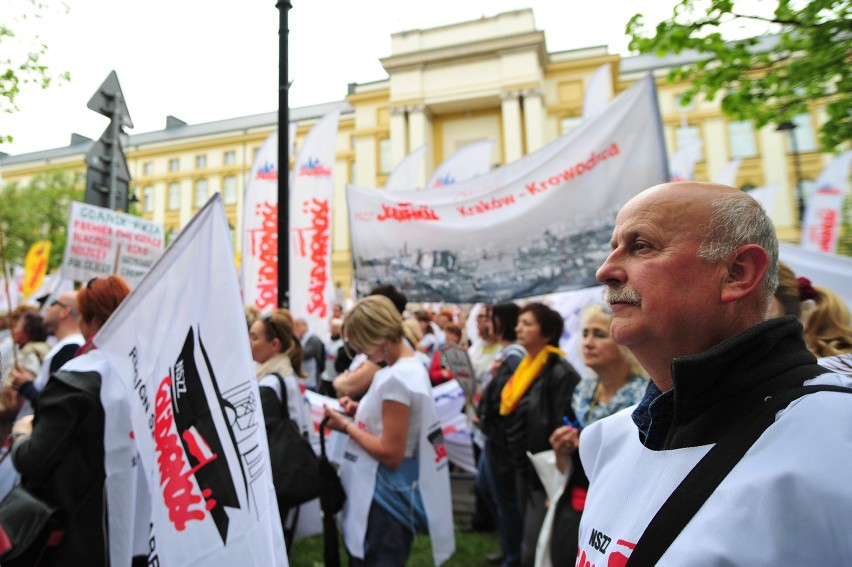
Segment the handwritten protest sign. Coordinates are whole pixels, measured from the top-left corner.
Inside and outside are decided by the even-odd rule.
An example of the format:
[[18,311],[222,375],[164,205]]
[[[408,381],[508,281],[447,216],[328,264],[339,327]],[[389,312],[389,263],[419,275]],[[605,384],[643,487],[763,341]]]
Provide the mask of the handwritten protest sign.
[[125,279],[131,287],[136,287],[164,250],[164,230],[162,225],[134,216],[79,202],[71,202],[65,252],[61,269],[62,277],[69,280],[86,281],[92,278],[116,273]]

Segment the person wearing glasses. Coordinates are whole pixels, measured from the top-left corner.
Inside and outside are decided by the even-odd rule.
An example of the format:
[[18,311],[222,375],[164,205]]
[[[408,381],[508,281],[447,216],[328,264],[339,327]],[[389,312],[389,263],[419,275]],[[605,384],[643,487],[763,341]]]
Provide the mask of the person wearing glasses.
[[11,382],[25,400],[17,416],[19,418],[32,414],[38,402],[39,393],[44,387],[50,375],[58,370],[76,355],[77,351],[85,341],[79,327],[79,317],[76,291],[69,291],[61,294],[49,303],[43,317],[45,329],[57,340],[45,356],[37,374],[19,367],[11,372]]
[[368,296],[358,302],[344,320],[344,335],[351,346],[373,363],[387,365],[376,372],[366,392],[358,403],[345,396],[340,401],[347,415],[325,407],[331,429],[349,434],[340,478],[348,496],[343,512],[343,532],[352,567],[371,565],[405,565],[415,533],[430,533],[434,561],[438,566],[453,553],[455,548],[447,453],[427,371],[404,337],[403,318],[390,300],[382,296]]
[[23,485],[38,498],[60,509],[65,517],[63,537],[56,546],[47,548],[39,565],[84,565],[98,567],[108,564],[108,547],[101,520],[105,517],[104,412],[100,399],[101,376],[109,375],[109,366],[91,340],[129,293],[131,289],[119,275],[93,279],[78,291],[77,298],[80,330],[88,346],[86,353],[71,360],[49,378],[40,394],[34,416],[23,417],[15,423],[10,439],[11,459],[22,478]]

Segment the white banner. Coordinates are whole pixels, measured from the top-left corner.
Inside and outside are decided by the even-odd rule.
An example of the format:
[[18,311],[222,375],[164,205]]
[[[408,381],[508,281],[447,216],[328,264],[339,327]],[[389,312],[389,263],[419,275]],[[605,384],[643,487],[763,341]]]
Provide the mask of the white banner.
[[257,307],[263,314],[267,314],[278,306],[278,172],[277,143],[278,131],[271,133],[258,152],[251,168],[245,190],[243,214],[243,230],[241,260],[241,279],[244,305]]
[[[492,152],[495,144],[495,140],[482,140],[465,145],[456,151],[442,162],[435,171],[425,185],[425,189],[432,189],[454,184],[469,180],[489,172],[492,168]],[[407,187],[403,189],[411,189]]]
[[587,85],[584,97],[583,110],[583,120],[589,119],[599,112],[606,108],[613,94],[611,63],[607,63],[600,66],[592,75]]
[[843,299],[848,308],[852,311],[852,257],[824,253],[810,250],[785,242],[779,242],[780,259],[790,267],[797,277],[807,277],[813,285],[827,287]]
[[72,202],[70,208],[66,246],[60,275],[65,279],[85,282],[95,277],[117,274],[127,281],[131,288],[135,288],[160,256],[165,246],[163,225],[131,215],[79,202]]
[[850,164],[852,164],[852,151],[847,151],[830,162],[816,180],[814,193],[808,201],[801,230],[801,246],[806,249],[831,253],[836,251],[837,242],[842,224],[842,210],[843,202],[849,192],[849,184]]
[[760,187],[748,191],[748,195],[755,199],[763,208],[769,217],[773,218],[774,209],[779,187],[778,183],[770,183],[770,184]]
[[734,159],[727,163],[723,168],[716,176],[713,180],[716,183],[733,187],[736,187],[736,180],[739,169],[741,165],[742,159]]
[[703,141],[695,139],[685,142],[672,157],[670,161],[670,177],[671,181],[685,181],[694,179],[694,169],[695,163],[701,159]]
[[[150,494],[153,551],[160,565],[287,565],[268,457],[268,448],[243,312],[231,254],[229,228],[219,194],[214,195],[183,230],[149,274],[113,314],[94,340],[113,371],[107,386],[121,389],[130,420]],[[133,442],[125,429],[108,427],[107,460]],[[121,423],[121,403],[105,409],[108,423]],[[111,536],[122,527],[110,526]]]
[[312,128],[300,150],[292,177],[289,213],[289,247],[290,251],[289,266],[290,309],[294,316],[304,318],[311,329],[319,330],[327,328],[334,296],[331,274],[332,246],[332,228],[333,172],[336,155],[336,144],[340,110],[335,110],[326,115]]
[[469,181],[449,186],[440,191],[392,192],[348,186],[348,196],[352,253],[359,296],[379,283],[396,285],[412,302],[442,301],[458,303],[493,302],[597,285],[595,273],[610,251],[609,241],[619,207],[641,190],[667,180],[667,166],[653,79],[649,77],[636,83],[611,103],[608,111],[584,122],[572,132],[525,157]]
[[6,263],[6,274],[0,274],[0,313],[8,312],[11,316],[11,311],[19,305],[21,300],[21,285],[23,277],[23,268],[16,266],[13,269]]
[[385,189],[393,191],[408,190],[412,190],[416,188],[418,183],[420,173],[423,166],[426,147],[422,146],[411,152],[403,158],[390,174],[385,184]]

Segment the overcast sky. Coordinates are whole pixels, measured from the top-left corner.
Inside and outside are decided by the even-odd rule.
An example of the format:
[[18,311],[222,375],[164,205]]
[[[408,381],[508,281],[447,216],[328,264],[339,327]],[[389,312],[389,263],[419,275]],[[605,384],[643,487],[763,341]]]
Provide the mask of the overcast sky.
[[[25,0],[4,0],[3,22],[25,37],[38,31],[49,52],[45,59],[52,72],[70,71],[71,81],[42,90],[25,86],[18,100],[20,112],[0,115],[0,133],[14,135],[14,143],[0,145],[0,151],[14,155],[68,145],[72,132],[98,139],[109,120],[86,108],[86,104],[112,69],[116,71],[134,124],[131,135],[162,129],[169,114],[193,124],[277,110],[278,98],[279,13],[273,0],[247,0],[226,2],[218,0],[65,0],[69,12],[49,10],[40,24],[10,22],[10,5],[25,6]],[[626,23],[635,12],[643,12],[651,25],[668,16],[677,0],[420,0],[291,0],[289,46],[290,107],[296,107],[344,99],[348,84],[382,80],[387,76],[378,59],[390,55],[390,35],[395,32],[446,25],[527,7],[532,8],[537,28],[544,31],[548,52],[607,44],[611,53],[627,53]],[[4,40],[3,49],[8,52],[9,42]],[[53,7],[59,0],[46,0]]]

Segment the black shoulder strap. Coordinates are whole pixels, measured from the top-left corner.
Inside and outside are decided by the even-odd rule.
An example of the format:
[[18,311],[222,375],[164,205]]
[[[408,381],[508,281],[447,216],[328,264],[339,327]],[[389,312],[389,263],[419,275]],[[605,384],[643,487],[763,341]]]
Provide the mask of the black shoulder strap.
[[821,391],[852,393],[852,389],[836,386],[821,385],[817,386],[805,386],[788,391],[767,400],[757,411],[743,419],[724,436],[697,464],[669,497],[648,525],[631,553],[627,565],[631,567],[655,565],[684,528],[718,486],[767,428],[774,422],[777,412],[785,408],[793,401],[805,395]]
[[282,412],[284,419],[290,419],[288,401],[288,397],[285,384],[282,376],[276,372],[271,373],[277,378],[281,395],[281,400]]

